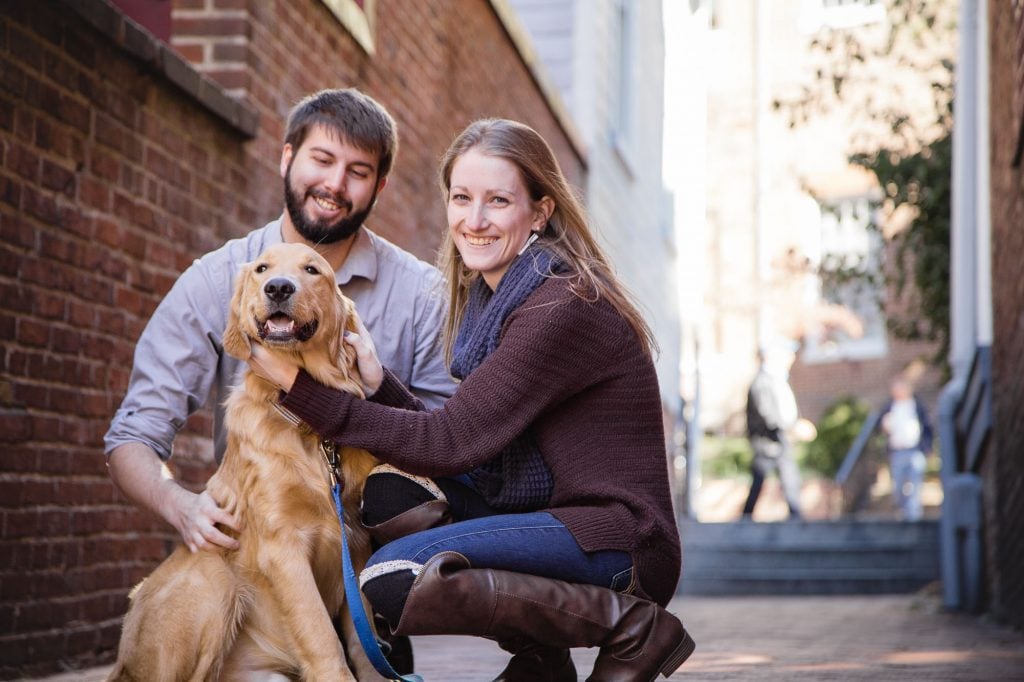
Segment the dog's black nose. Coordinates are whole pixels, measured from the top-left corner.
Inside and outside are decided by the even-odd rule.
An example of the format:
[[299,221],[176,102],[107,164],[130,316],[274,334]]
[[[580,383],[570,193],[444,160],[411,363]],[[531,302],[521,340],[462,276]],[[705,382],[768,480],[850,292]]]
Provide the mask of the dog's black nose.
[[283,278],[275,278],[268,281],[264,287],[264,292],[272,301],[280,303],[288,299],[291,295],[295,293],[295,286],[290,280]]

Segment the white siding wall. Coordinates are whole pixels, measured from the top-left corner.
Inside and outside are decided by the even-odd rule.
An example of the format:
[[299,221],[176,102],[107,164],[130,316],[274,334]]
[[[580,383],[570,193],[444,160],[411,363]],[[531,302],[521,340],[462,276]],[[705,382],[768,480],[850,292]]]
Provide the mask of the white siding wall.
[[[657,367],[664,406],[674,416],[678,416],[680,331],[675,275],[675,252],[671,197],[662,183],[662,159],[664,46],[660,0],[511,0],[563,95],[587,147],[588,163],[587,206],[601,241],[625,284],[635,295],[661,346]],[[627,130],[620,130],[620,84],[617,77],[620,61],[620,3],[626,4],[632,16],[626,46],[631,50],[628,75]],[[571,54],[571,67],[566,69],[565,54]],[[558,21],[571,21],[568,32]],[[562,81],[567,72],[571,78],[567,84]]]

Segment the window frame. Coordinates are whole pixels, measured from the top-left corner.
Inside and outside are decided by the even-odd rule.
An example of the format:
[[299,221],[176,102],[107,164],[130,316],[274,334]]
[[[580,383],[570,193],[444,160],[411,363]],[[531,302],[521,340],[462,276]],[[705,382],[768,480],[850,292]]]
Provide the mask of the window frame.
[[376,33],[376,0],[320,0],[349,32],[364,51],[369,55],[374,55],[376,51],[375,39]]

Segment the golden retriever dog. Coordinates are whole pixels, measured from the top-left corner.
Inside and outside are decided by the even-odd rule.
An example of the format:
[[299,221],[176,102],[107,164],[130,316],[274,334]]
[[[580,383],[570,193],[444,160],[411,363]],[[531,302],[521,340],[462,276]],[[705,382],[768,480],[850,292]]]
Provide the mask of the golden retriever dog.
[[[146,682],[172,681],[291,680],[326,681],[379,679],[360,644],[344,603],[340,528],[330,491],[330,476],[318,436],[277,408],[278,389],[248,370],[243,381],[227,399],[228,446],[223,460],[207,487],[214,499],[241,522],[239,533],[221,528],[239,540],[239,550],[212,549],[192,553],[182,544],[133,591],[123,626],[117,662],[108,680]],[[333,270],[323,257],[302,244],[275,245],[239,271],[223,341],[226,352],[241,359],[249,358],[251,341],[298,359],[308,373],[325,385],[363,395],[353,349],[341,340],[344,329],[356,330],[354,306],[336,287]],[[344,485],[343,501],[353,561],[358,573],[370,555],[369,537],[358,521],[358,507],[366,477],[378,461],[364,449],[337,448]],[[344,649],[332,625],[332,617],[342,613]]]

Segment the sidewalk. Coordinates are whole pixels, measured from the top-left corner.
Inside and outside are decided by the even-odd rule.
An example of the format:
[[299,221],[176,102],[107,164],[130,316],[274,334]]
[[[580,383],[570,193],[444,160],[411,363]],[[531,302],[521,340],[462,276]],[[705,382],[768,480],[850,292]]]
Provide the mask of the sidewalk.
[[[682,617],[697,643],[697,651],[670,680],[814,681],[921,680],[930,682],[1024,680],[1024,634],[993,625],[978,617],[941,612],[935,596],[894,595],[887,596],[795,597],[680,597],[672,603],[671,610]],[[427,682],[488,682],[506,663],[508,656],[490,641],[461,637],[414,637],[417,670]],[[45,678],[46,682],[100,682],[109,668],[95,669]],[[581,679],[585,679],[596,654],[595,650],[578,650],[573,653]]]

